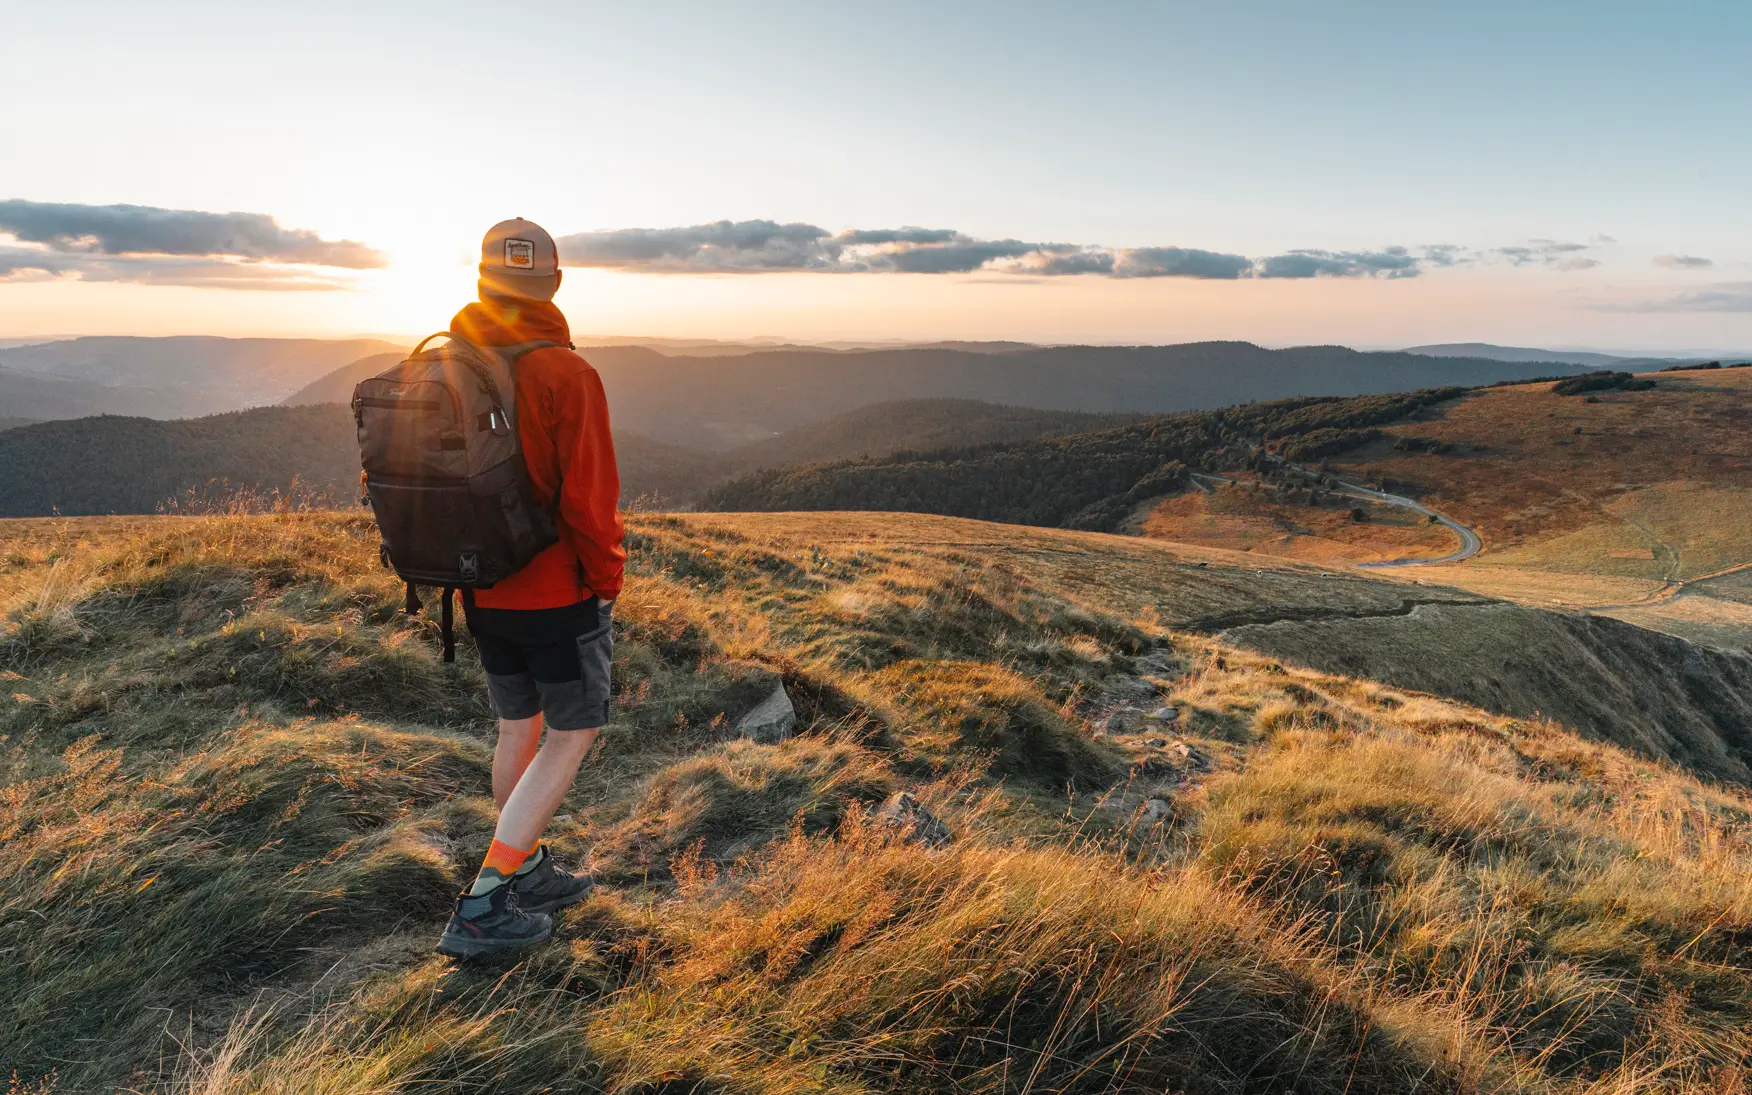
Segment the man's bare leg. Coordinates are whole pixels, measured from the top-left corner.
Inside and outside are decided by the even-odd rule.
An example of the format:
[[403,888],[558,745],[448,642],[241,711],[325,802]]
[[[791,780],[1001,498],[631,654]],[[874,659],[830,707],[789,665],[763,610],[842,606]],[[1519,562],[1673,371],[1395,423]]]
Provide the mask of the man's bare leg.
[[543,721],[540,713],[526,719],[499,719],[499,735],[494,755],[492,771],[492,790],[496,807],[502,811],[514,788],[536,755],[540,744]]
[[518,849],[533,849],[575,780],[582,761],[598,738],[601,729],[562,731],[549,728],[543,743],[529,762],[501,807],[494,838],[499,843]]

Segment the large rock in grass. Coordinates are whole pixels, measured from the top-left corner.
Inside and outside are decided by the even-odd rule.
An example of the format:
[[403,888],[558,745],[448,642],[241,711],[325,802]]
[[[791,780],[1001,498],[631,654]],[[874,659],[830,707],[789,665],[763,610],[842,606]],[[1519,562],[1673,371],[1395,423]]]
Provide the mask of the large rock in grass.
[[926,809],[908,792],[896,791],[873,814],[876,821],[896,831],[902,842],[921,844],[932,849],[946,845],[954,838],[949,828]]
[[712,692],[710,701],[727,727],[727,736],[745,738],[768,744],[776,743],[790,737],[798,721],[797,713],[780,674],[755,661],[734,660],[713,665],[707,675]]
[[737,736],[768,744],[776,743],[790,737],[798,721],[795,708],[781,680],[766,698],[739,718],[734,725],[734,731]]

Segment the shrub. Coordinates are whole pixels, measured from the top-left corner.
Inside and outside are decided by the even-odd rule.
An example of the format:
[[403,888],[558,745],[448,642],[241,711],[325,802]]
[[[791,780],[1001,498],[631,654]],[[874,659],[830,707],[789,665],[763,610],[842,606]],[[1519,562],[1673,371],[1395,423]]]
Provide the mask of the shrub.
[[1648,390],[1657,387],[1653,379],[1639,379],[1632,373],[1615,371],[1590,374],[1573,377],[1555,383],[1551,390],[1556,394],[1569,396],[1598,391],[1614,390],[1635,391]]

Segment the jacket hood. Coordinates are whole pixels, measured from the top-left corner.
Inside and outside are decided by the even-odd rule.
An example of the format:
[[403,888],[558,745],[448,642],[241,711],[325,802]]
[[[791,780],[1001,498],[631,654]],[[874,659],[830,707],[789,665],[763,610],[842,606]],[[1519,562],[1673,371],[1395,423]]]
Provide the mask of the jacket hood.
[[553,341],[563,346],[570,345],[569,325],[558,307],[550,302],[511,298],[481,290],[479,301],[467,305],[453,317],[449,330],[460,338],[481,346],[506,346],[533,340]]

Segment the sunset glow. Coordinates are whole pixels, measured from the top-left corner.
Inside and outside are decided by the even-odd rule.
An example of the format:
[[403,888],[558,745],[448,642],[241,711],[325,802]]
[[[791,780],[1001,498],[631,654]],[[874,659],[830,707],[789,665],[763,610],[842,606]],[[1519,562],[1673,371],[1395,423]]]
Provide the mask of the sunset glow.
[[[409,334],[438,326],[471,293],[475,240],[496,219],[521,214],[578,239],[766,220],[851,237],[916,225],[997,250],[991,265],[975,270],[847,272],[860,260],[888,261],[902,244],[853,244],[827,269],[691,273],[688,262],[569,270],[560,300],[580,333],[740,338],[986,338],[1102,342],[1243,338],[1269,344],[1330,340],[1365,346],[1462,339],[1668,349],[1752,345],[1752,234],[1738,197],[1749,155],[1732,137],[1750,94],[1725,52],[1750,29],[1742,7],[1701,5],[1694,19],[1649,36],[1641,8],[1608,4],[1571,19],[1522,11],[1514,37],[1492,34],[1497,5],[1388,21],[1363,3],[1321,17],[1285,8],[1263,38],[1257,16],[1199,6],[1118,7],[1077,19],[1055,6],[884,9],[855,15],[777,4],[746,20],[713,6],[638,14],[625,7],[527,4],[513,10],[545,52],[509,58],[484,92],[467,78],[409,81],[393,58],[467,55],[478,13],[446,5],[301,8],[296,19],[194,4],[173,12],[87,2],[25,15],[0,84],[10,101],[34,104],[0,121],[6,148],[57,150],[0,162],[0,195],[37,203],[254,214],[324,241],[357,241],[384,259],[381,269],[285,266],[299,281],[224,288],[122,274],[16,269],[0,276],[0,338],[96,333]],[[818,43],[927,42],[888,55],[875,82]],[[59,80],[52,45],[99,19],[112,32],[86,46],[76,87]],[[1163,251],[1253,264],[1234,281],[1129,259]],[[1408,271],[1302,259],[1299,275],[1276,258],[1410,255]],[[35,247],[0,228],[0,250]],[[1024,240],[1065,250],[1017,256]]]

